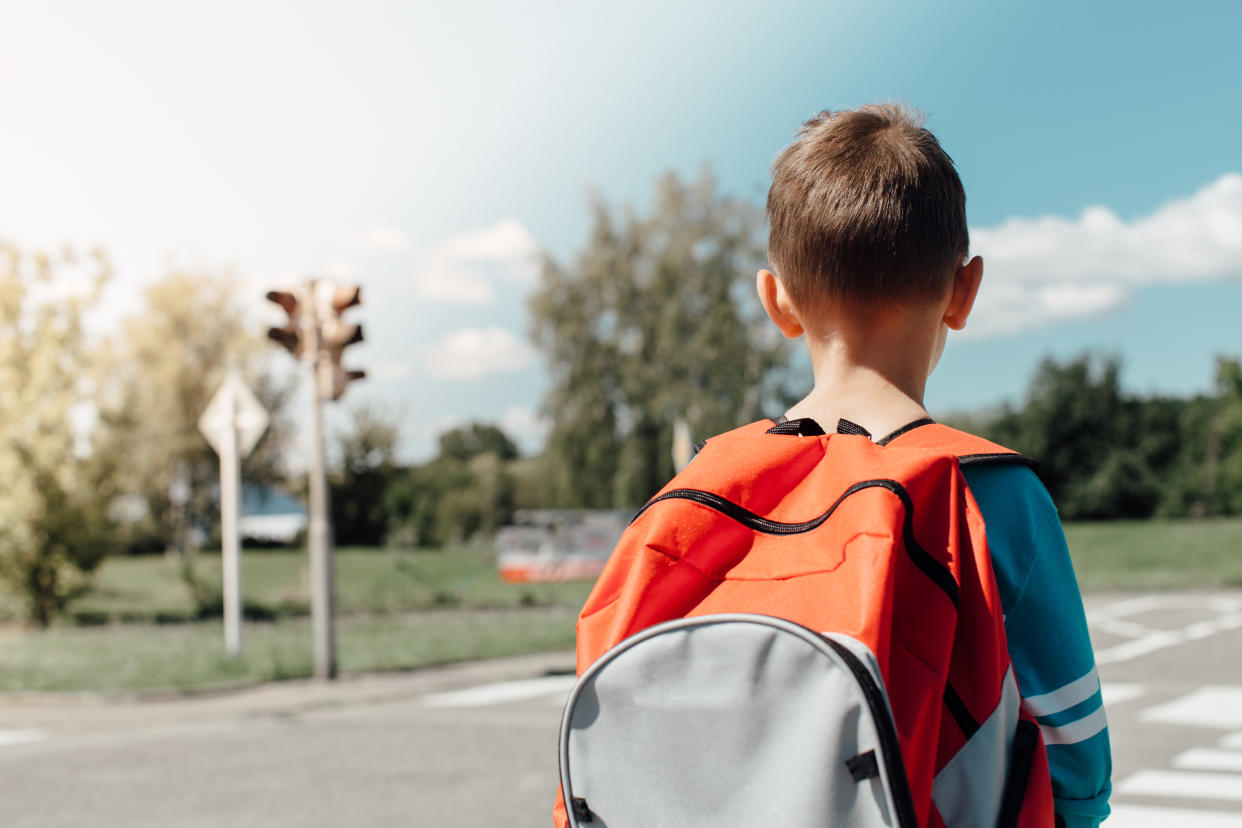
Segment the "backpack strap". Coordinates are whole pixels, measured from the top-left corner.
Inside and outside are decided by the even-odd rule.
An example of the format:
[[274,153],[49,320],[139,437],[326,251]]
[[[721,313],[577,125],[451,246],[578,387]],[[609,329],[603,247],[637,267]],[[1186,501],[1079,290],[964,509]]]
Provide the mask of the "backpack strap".
[[[923,418],[912,422],[874,442],[878,445],[941,451],[956,455],[961,466],[984,465],[1024,465],[1038,472],[1038,461],[1001,445],[977,436],[936,422],[930,418]],[[811,417],[792,420],[782,417],[757,421],[709,439],[711,443],[727,450],[753,444],[755,438],[763,434],[814,437],[825,435],[825,429]],[[854,423],[841,419],[836,429],[837,433],[871,437],[870,432]],[[704,441],[695,446],[696,454],[709,442]]]
[[909,424],[876,442],[880,445],[892,445],[904,448],[916,448],[932,450],[946,450],[956,455],[961,466],[976,465],[1025,465],[1038,471],[1038,464],[1036,460],[988,440],[933,421],[928,417]]

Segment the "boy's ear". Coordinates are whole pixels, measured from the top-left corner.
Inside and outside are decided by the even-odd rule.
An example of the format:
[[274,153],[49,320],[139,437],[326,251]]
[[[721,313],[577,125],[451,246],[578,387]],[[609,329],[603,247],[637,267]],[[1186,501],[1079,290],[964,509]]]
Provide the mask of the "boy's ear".
[[983,261],[980,256],[975,256],[956,270],[954,274],[950,298],[943,317],[943,321],[951,330],[961,330],[965,326],[976,299],[983,275]]
[[804,329],[802,324],[783,284],[775,274],[765,268],[757,272],[756,285],[760,301],[769,317],[786,338],[795,339],[803,335]]

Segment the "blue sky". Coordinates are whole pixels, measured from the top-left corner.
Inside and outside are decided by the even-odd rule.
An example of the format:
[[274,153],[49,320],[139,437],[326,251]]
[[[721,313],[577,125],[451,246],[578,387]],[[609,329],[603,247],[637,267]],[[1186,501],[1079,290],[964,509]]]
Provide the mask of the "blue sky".
[[118,265],[105,316],[133,313],[141,290],[171,262],[233,271],[255,295],[255,326],[271,318],[261,299],[265,290],[317,272],[362,282],[367,342],[350,350],[372,377],[351,388],[344,405],[384,405],[405,417],[405,456],[426,458],[440,428],[470,419],[500,420],[533,449],[546,373],[524,341],[535,250],[567,259],[586,237],[588,192],[642,208],[666,168],[691,176],[709,162],[726,192],[761,201],[769,165],[802,120],[818,111],[897,97],[922,109],[962,172],[974,244],[985,257],[985,288],[970,329],[950,346],[928,390],[933,414],[1018,400],[1038,359],[1094,348],[1122,356],[1127,386],[1141,392],[1190,393],[1210,387],[1213,354],[1242,352],[1242,89],[1242,4],[1099,2],[559,3],[118,3],[23,3],[6,11],[0,39],[0,238],[27,246],[72,242],[105,246]]

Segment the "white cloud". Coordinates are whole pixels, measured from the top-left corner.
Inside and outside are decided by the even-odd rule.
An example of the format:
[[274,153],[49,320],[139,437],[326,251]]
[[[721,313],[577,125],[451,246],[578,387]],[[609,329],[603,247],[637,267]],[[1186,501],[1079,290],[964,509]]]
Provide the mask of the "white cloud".
[[526,227],[516,219],[504,218],[489,226],[450,237],[423,252],[415,276],[415,284],[419,295],[424,298],[446,302],[477,305],[491,304],[495,297],[494,286],[498,281],[525,286],[533,281],[537,272],[539,248]]
[[541,442],[548,430],[549,424],[528,407],[513,404],[504,411],[499,420],[499,425],[502,430],[525,448]]
[[458,261],[528,262],[538,256],[538,247],[530,233],[521,222],[513,218],[504,218],[488,227],[468,232],[449,238],[435,247],[433,253]]
[[412,243],[410,237],[402,230],[395,228],[379,226],[373,226],[354,230],[347,234],[345,239],[348,244],[373,250],[387,252],[401,251],[410,248]]
[[478,329],[464,329],[453,332],[429,349],[425,357],[425,369],[429,375],[444,378],[471,379],[493,374],[516,372],[526,367],[533,361],[535,354],[530,345],[507,330],[495,326]]
[[993,228],[972,229],[972,246],[985,260],[985,279],[968,332],[975,335],[999,335],[1063,319],[1101,314],[1123,305],[1138,286],[1222,278],[1242,274],[1242,174],[1228,173],[1189,197],[1169,201],[1150,214],[1126,223],[1105,206],[1088,207],[1076,220],[1053,216],[1011,219]]
[[488,305],[495,299],[492,283],[473,269],[451,260],[427,259],[418,268],[414,279],[417,295],[421,298],[455,304],[476,305]]

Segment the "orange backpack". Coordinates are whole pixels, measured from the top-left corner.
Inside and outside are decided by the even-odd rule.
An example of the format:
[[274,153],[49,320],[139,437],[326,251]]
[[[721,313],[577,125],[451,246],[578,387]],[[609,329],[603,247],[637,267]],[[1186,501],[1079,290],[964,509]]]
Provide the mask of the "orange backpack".
[[[891,709],[918,826],[929,828],[996,825],[1045,828],[1054,822],[1046,754],[1037,724],[1022,708],[1006,645],[1002,611],[988,553],[982,518],[959,467],[971,463],[1031,463],[1026,458],[995,444],[924,419],[877,443],[843,420],[838,434],[826,434],[811,420],[774,423],[765,419],[708,440],[692,463],[639,511],[620,541],[581,612],[577,627],[579,674],[628,637],[668,620],[737,612],[773,616],[821,633],[839,633],[861,642],[875,657]],[[558,795],[556,824],[569,824]]]

